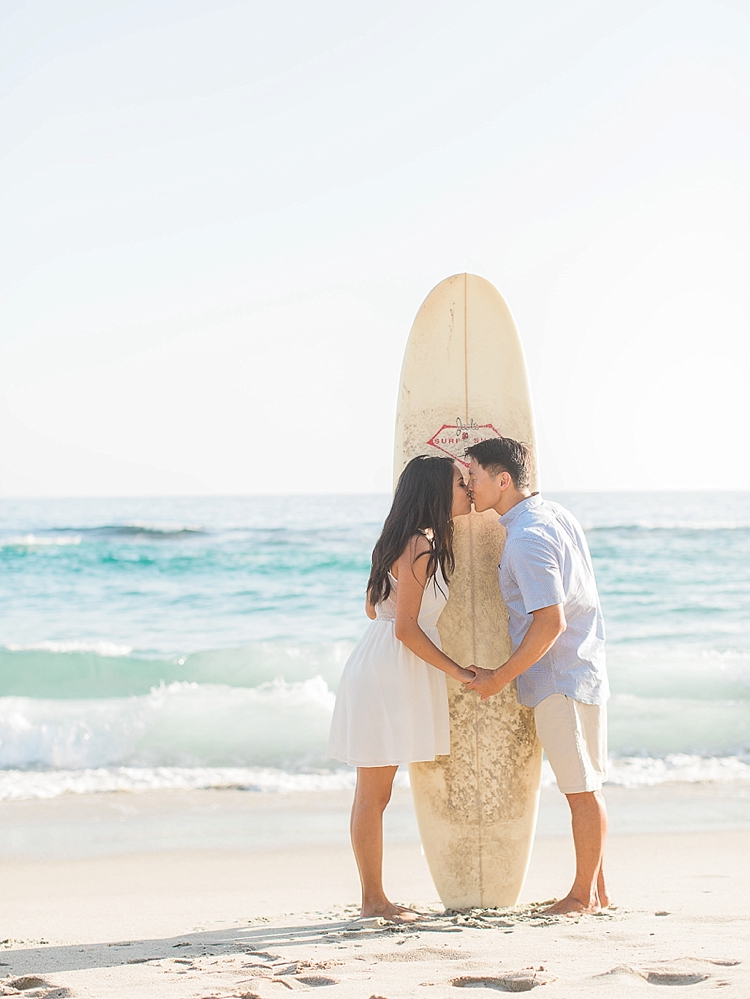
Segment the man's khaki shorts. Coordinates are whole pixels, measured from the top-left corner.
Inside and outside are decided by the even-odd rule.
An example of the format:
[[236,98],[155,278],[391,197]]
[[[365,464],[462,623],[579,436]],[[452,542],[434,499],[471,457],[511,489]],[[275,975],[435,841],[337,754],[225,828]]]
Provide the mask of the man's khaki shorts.
[[582,703],[564,694],[553,694],[542,700],[534,709],[537,734],[555,775],[559,789],[564,795],[600,790],[607,776],[607,724],[606,705],[593,705]]

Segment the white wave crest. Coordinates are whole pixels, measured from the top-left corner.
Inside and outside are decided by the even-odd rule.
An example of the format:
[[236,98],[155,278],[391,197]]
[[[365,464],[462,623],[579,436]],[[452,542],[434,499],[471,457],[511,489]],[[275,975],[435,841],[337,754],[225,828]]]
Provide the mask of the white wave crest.
[[[735,783],[750,784],[750,757],[742,756],[708,757],[684,754],[670,754],[664,758],[636,757],[610,758],[608,762],[608,785],[629,788],[645,788],[664,784]],[[542,771],[542,786],[547,787],[556,784],[551,766],[545,758]]]
[[[163,790],[232,789],[255,793],[308,793],[353,790],[357,776],[353,768],[297,772],[267,767],[99,767],[84,769],[37,770],[0,769],[0,800],[50,799],[65,794],[96,794],[118,792],[136,793]],[[653,787],[665,784],[730,783],[750,784],[750,760],[737,757],[706,758],[675,754],[665,759],[633,758],[610,760],[608,785],[632,789]],[[542,787],[550,787],[556,783],[549,763],[545,759],[542,770]],[[409,787],[409,771],[402,767],[396,775],[395,784],[400,787]]]
[[47,651],[55,653],[92,653],[104,657],[116,658],[129,656],[133,651],[132,646],[105,641],[90,641],[70,640],[54,641],[50,640],[29,644],[7,643],[4,648],[11,652],[28,651]]
[[[296,773],[270,768],[194,768],[164,767],[154,768],[120,767],[76,770],[34,771],[8,770],[0,772],[0,800],[44,799],[56,797],[62,794],[82,794],[171,790],[234,789],[260,793],[276,793],[321,792],[353,789],[356,782],[356,772],[350,768],[334,770],[329,772]],[[408,787],[408,772],[400,772],[397,776],[397,784]]]
[[615,531],[694,531],[698,532],[724,530],[745,530],[750,529],[750,521],[718,520],[694,520],[655,519],[651,520],[637,520],[608,523],[598,523],[590,522],[582,525],[586,532]]
[[40,537],[33,534],[13,537],[0,540],[0,548],[14,548],[31,549],[43,547],[80,545],[82,539],[82,535],[69,535],[54,537]]
[[203,533],[203,527],[198,524],[162,523],[151,523],[140,521],[135,521],[122,525],[121,530],[156,535],[174,535],[198,533]]
[[610,760],[609,783],[631,788],[657,785],[667,783],[720,783],[735,782],[750,783],[750,757],[739,756],[711,757],[683,754],[671,754],[662,759],[644,758],[627,758]]
[[117,767],[270,767],[291,771],[327,766],[324,750],[335,697],[321,676],[301,682],[287,683],[279,679],[250,689],[179,681],[152,689],[149,695],[85,700],[52,700],[13,696],[0,699],[0,767],[8,769],[51,769],[80,770]]

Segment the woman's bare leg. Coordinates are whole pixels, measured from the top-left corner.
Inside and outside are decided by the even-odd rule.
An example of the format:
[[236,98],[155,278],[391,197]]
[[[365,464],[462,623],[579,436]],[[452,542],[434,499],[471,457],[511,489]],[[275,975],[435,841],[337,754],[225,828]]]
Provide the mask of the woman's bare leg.
[[357,767],[357,782],[351,816],[351,839],[362,887],[362,899],[361,916],[370,917],[379,916],[400,921],[406,921],[419,918],[417,913],[390,902],[384,892],[382,881],[383,843],[383,813],[391,797],[392,786],[397,766],[383,767]]

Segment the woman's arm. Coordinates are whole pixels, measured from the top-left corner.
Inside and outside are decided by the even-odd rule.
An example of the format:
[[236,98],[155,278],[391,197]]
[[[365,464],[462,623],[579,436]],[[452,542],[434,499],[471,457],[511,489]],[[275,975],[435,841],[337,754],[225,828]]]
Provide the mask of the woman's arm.
[[371,620],[375,620],[377,615],[375,608],[371,602],[369,594],[369,590],[366,597],[366,601],[365,608],[367,617]]
[[412,539],[392,570],[398,581],[396,600],[395,637],[421,659],[463,683],[474,679],[474,673],[461,667],[446,655],[431,641],[418,624],[418,618],[427,577],[430,545],[426,538],[419,536]]

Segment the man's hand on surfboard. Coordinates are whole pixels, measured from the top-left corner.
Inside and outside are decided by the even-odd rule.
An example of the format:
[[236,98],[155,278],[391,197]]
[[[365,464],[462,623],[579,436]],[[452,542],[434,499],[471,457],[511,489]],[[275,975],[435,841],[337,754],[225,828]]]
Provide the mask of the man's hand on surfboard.
[[474,679],[466,684],[467,689],[475,690],[479,694],[481,699],[484,700],[500,692],[507,684],[509,680],[504,679],[499,670],[489,670],[473,665],[466,667],[475,674]]

